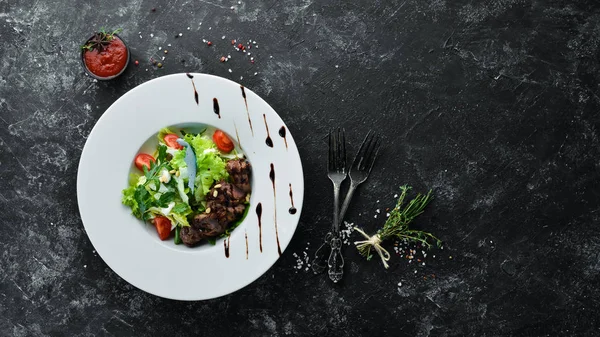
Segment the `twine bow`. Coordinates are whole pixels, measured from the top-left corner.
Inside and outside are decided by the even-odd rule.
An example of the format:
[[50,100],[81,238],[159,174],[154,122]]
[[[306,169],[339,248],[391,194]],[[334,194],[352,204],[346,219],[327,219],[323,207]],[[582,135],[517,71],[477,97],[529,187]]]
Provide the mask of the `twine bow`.
[[357,227],[355,227],[355,230],[365,237],[368,240],[358,241],[353,242],[361,252],[364,248],[366,250],[371,248],[368,246],[372,246],[379,255],[384,266],[387,269],[389,266],[387,262],[390,258],[390,254],[386,249],[381,246],[381,241],[382,243],[381,237],[377,234],[370,236],[364,232],[364,231]]

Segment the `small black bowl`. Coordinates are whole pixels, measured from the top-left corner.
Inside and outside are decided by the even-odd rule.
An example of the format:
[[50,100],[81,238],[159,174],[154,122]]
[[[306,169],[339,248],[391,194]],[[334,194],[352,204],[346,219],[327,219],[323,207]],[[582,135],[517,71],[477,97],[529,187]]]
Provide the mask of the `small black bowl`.
[[[90,71],[87,66],[85,62],[84,53],[87,51],[83,49],[81,51],[81,61],[85,72],[90,76],[95,79],[103,81],[110,80],[115,78],[121,75],[127,68],[130,62],[131,56],[130,50],[125,40],[115,33],[114,36],[118,38],[122,41],[126,48],[127,52],[127,59],[125,65],[122,70],[118,73],[114,75],[106,77],[102,77],[95,74]],[[94,38],[95,34],[88,38],[84,44]]]

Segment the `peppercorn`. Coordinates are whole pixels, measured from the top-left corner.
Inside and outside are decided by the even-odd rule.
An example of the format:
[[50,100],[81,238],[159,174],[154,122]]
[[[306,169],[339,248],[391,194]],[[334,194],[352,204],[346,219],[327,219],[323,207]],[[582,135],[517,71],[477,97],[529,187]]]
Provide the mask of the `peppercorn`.
[[220,62],[225,62],[226,60],[226,59],[223,55],[220,59]]
[[165,49],[164,52],[164,54],[167,54],[168,52],[169,51]]
[[208,46],[212,46],[212,42],[210,41],[208,41],[207,44]]
[[157,67],[160,68],[162,68],[163,64],[162,66],[162,63],[157,63]]
[[134,63],[137,67],[139,65],[139,61],[137,60],[136,59]]

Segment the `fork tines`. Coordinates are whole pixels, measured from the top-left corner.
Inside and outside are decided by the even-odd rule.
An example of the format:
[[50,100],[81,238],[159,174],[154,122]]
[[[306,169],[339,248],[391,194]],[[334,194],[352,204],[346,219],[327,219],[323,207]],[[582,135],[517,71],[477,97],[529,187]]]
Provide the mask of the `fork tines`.
[[346,163],[345,133],[344,129],[337,128],[337,130],[329,132],[329,143],[328,166],[328,170],[341,171],[341,172],[345,171]]
[[362,170],[360,171],[366,170],[370,171],[372,168],[380,148],[381,142],[381,137],[377,135],[372,131],[370,130],[367,134],[361,145],[357,155],[354,160],[352,168],[355,169]]

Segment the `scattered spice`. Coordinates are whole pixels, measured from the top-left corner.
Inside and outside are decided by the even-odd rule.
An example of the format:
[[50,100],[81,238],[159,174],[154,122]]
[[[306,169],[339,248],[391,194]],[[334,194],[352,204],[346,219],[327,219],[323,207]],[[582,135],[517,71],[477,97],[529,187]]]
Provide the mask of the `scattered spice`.
[[151,11],[152,12],[156,12],[156,8],[152,8]]
[[163,64],[159,62],[159,63],[156,64],[158,68],[162,68]]
[[220,62],[224,62],[228,59],[227,58],[223,56],[220,58]]
[[165,49],[164,52],[164,54],[167,54],[168,52],[169,51]]
[[136,59],[134,63],[137,67],[139,65],[139,61],[137,60]]
[[210,41],[208,41],[207,44],[208,46],[212,46],[212,42]]

